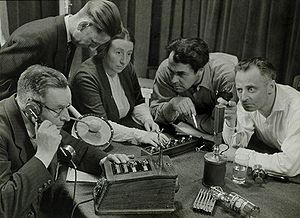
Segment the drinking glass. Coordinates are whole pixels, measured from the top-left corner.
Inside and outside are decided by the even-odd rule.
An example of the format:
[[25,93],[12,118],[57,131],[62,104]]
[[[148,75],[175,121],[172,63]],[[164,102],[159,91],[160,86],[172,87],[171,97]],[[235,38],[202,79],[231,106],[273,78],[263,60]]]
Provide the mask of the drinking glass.
[[[235,162],[233,168],[232,181],[237,184],[244,184],[246,181],[247,172],[248,166],[249,156],[247,155],[240,155],[237,157],[235,157]],[[246,163],[246,165],[244,164],[242,165],[238,163]]]

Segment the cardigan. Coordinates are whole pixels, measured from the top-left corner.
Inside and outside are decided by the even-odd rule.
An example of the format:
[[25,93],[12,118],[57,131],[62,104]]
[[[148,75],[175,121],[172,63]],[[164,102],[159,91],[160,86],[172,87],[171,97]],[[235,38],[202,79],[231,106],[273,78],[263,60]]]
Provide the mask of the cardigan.
[[[79,69],[74,76],[71,82],[71,87],[73,99],[73,105],[83,114],[87,114],[92,113],[97,114],[102,117],[109,120],[116,122],[120,122],[119,114],[117,106],[113,98],[111,88],[106,74],[102,64],[102,59],[96,56],[94,56],[82,63]],[[127,115],[130,115],[133,110],[135,106],[146,102],[142,96],[141,89],[135,72],[132,63],[129,63],[127,67],[123,71],[118,74],[120,79],[121,84],[124,90],[126,96],[130,105],[130,109]]]

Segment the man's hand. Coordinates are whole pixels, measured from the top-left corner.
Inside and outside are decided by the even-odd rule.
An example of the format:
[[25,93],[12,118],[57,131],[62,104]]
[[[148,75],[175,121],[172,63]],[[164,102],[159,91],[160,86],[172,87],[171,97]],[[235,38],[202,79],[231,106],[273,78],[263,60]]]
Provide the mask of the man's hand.
[[114,162],[118,164],[123,163],[127,163],[129,161],[129,157],[127,155],[123,154],[108,154],[107,156],[101,159],[100,164],[101,165],[103,165],[105,161],[109,160],[110,161]]
[[[221,152],[225,150],[226,150],[226,151],[222,153],[222,157],[227,161],[234,162],[235,158],[235,154],[237,150],[237,148],[231,147],[228,148],[228,146],[224,144],[221,144],[219,145],[220,151]],[[228,149],[228,150],[225,149],[229,148]]]
[[56,152],[61,141],[62,137],[60,134],[60,130],[58,130],[56,125],[47,120],[43,121],[38,129],[37,128],[36,135],[35,143],[37,144],[37,153],[34,155],[44,163],[45,167],[48,167],[53,158],[53,157]]
[[169,103],[172,105],[173,109],[173,110],[177,111],[180,115],[182,114],[187,117],[192,117],[192,115],[196,115],[196,110],[194,105],[191,99],[187,97],[183,97],[179,96],[171,99]]
[[235,101],[227,101],[222,98],[218,98],[217,101],[221,104],[226,106],[226,108],[224,114],[224,119],[227,125],[227,126],[231,127],[235,127],[237,118],[237,105]]
[[162,145],[165,145],[169,143],[170,139],[165,135],[161,133],[160,134],[152,132],[147,132],[144,136],[139,138],[138,141],[139,143],[150,144],[155,147],[158,147],[162,142]]
[[144,126],[147,132],[148,131],[154,132],[158,132],[160,131],[159,126],[159,125],[154,122],[153,119],[147,119],[144,124]]

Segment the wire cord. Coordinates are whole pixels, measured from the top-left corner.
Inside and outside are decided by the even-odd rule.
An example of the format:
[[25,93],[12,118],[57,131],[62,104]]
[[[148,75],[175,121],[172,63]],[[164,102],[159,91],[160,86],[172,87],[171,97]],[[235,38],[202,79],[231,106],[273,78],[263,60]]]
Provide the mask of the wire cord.
[[75,211],[77,207],[81,204],[83,204],[91,201],[95,198],[90,198],[92,199],[85,200],[78,203],[73,207],[71,215],[71,218],[73,218],[74,214]]
[[73,168],[74,168],[75,176],[74,183],[73,198],[73,203],[75,203],[75,196],[76,192],[77,180],[77,168],[75,164],[71,159],[70,162],[71,163]]

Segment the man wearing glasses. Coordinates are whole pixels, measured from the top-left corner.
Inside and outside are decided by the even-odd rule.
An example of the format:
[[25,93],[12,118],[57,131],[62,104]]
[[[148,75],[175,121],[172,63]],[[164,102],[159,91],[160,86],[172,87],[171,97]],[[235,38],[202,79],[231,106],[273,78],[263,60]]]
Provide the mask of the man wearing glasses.
[[[54,117],[60,117],[64,110],[68,110],[68,109],[71,105],[69,102],[66,106],[62,105],[58,105],[58,108],[57,109],[53,109],[51,108],[39,101],[32,99],[31,101],[36,103],[36,104],[41,106],[42,107],[46,109],[51,113],[52,113]],[[38,117],[37,118],[38,120]]]
[[73,58],[76,46],[87,47],[93,50],[110,39],[111,36],[121,32],[121,20],[119,11],[115,4],[109,1],[103,0],[91,0],[78,12],[74,15],[51,17],[34,21],[26,24],[14,31],[6,43],[0,50],[0,100],[5,98],[16,92],[17,81],[21,73],[25,71],[30,66],[34,64],[41,64],[55,69],[61,72],[68,78],[70,68]]
[[[101,171],[99,164],[108,159],[112,161],[126,163],[128,160],[128,156],[121,154],[107,154],[99,149],[73,137],[61,129],[65,122],[70,120],[68,109],[71,103],[71,94],[66,78],[59,72],[50,68],[38,65],[35,65],[28,68],[20,77],[17,88],[17,93],[6,99],[0,101],[0,217],[43,217],[47,214],[50,217],[57,217],[56,211],[54,207],[58,189],[55,179],[54,181],[57,164],[57,150],[64,145],[71,145],[77,153],[72,159],[79,170],[94,174],[100,175]],[[71,209],[61,205],[60,211]]]

